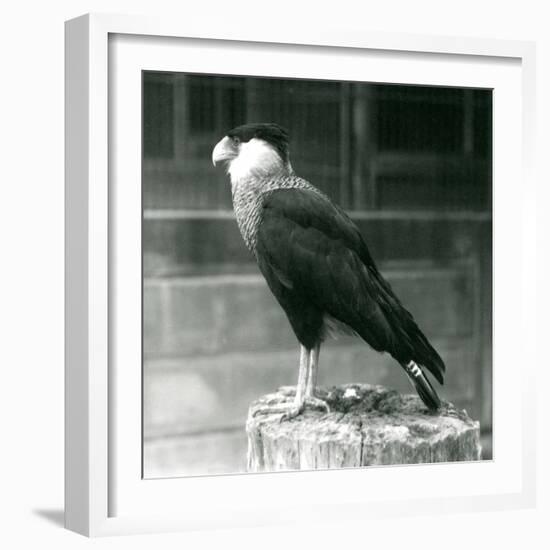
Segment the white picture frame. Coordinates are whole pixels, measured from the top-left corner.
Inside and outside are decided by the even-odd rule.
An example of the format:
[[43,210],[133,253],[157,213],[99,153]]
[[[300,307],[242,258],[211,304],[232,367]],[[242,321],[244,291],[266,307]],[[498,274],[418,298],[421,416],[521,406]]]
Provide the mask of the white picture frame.
[[[387,516],[528,507],[535,504],[535,429],[528,419],[535,411],[534,361],[528,319],[535,309],[525,273],[535,264],[533,246],[535,191],[531,178],[534,131],[534,44],[526,42],[346,31],[342,29],[234,29],[215,22],[207,28],[162,18],[106,15],[86,15],[66,22],[66,470],[65,515],[67,528],[91,536],[284,523],[296,520],[299,502],[288,497],[305,490],[309,496],[307,508],[300,504],[300,520],[312,521]],[[465,75],[489,85],[496,81],[494,203],[495,233],[495,389],[495,459],[489,463],[403,467],[154,480],[141,480],[140,457],[135,455],[137,436],[142,432],[134,417],[140,401],[139,367],[118,357],[124,341],[136,344],[131,327],[113,332],[119,315],[137,318],[130,301],[112,292],[118,277],[128,275],[134,282],[142,277],[133,262],[141,248],[133,246],[134,255],[126,258],[119,247],[135,232],[135,191],[111,185],[136,159],[135,152],[118,142],[116,157],[109,155],[109,144],[125,132],[136,133],[127,111],[113,112],[118,87],[128,84],[126,77],[157,62],[162,53],[163,68],[173,69],[182,57],[175,51],[186,41],[207,41],[213,52],[226,51],[227,72],[235,71],[238,61],[241,74],[261,74],[257,51],[278,50],[273,61],[308,56],[319,61],[324,56],[373,56],[372,71],[401,66],[400,81],[415,82],[424,63],[427,73],[439,71],[438,83],[465,84]],[[186,62],[213,72],[206,56],[186,50]],[[504,242],[520,250],[520,262],[502,269],[506,264]],[[499,298],[512,283],[518,291],[505,305]],[[499,343],[508,343],[515,329],[517,343],[503,354]],[[304,65],[288,63],[285,69],[303,75]],[[515,203],[515,225],[505,223]],[[341,491],[364,484],[366,491]],[[249,56],[238,56],[238,48],[247,48]],[[415,75],[405,69],[415,59]],[[311,71],[320,70],[322,63],[310,63]],[[378,81],[396,78],[379,73]],[[384,63],[376,64],[376,57],[384,56]],[[521,360],[521,373],[513,367]],[[269,493],[269,502],[259,497]]]

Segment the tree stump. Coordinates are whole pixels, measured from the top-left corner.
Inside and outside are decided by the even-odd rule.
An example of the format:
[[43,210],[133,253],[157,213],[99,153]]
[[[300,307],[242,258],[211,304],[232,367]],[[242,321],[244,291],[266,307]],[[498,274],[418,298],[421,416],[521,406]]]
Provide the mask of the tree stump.
[[459,411],[451,403],[443,402],[440,411],[430,412],[417,395],[403,395],[379,385],[350,384],[319,391],[320,395],[330,405],[331,413],[308,408],[295,419],[281,421],[281,414],[260,414],[263,407],[293,399],[295,387],[284,387],[273,393],[261,397],[250,405],[246,427],[248,439],[248,472],[261,472],[355,467],[375,465],[406,464],[481,460],[479,424],[468,416],[465,410]]

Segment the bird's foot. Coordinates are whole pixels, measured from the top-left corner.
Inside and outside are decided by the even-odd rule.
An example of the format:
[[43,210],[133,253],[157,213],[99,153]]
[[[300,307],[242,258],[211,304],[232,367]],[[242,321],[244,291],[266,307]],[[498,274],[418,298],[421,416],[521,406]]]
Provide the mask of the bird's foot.
[[257,409],[253,414],[253,416],[263,415],[280,414],[281,416],[280,421],[289,420],[294,418],[300,415],[306,407],[317,409],[322,409],[325,413],[330,413],[330,408],[326,401],[323,400],[314,396],[306,396],[302,402],[298,403],[294,400],[291,402],[285,402],[267,406]]
[[253,414],[254,418],[259,415],[263,415],[280,414],[281,416],[279,420],[282,422],[283,421],[292,419],[296,417],[303,411],[305,403],[298,404],[294,402],[288,402],[286,403],[281,403],[261,408],[255,411]]
[[306,406],[308,406],[312,408],[323,409],[326,413],[330,413],[330,408],[327,402],[320,398],[311,395],[305,397],[305,402]]

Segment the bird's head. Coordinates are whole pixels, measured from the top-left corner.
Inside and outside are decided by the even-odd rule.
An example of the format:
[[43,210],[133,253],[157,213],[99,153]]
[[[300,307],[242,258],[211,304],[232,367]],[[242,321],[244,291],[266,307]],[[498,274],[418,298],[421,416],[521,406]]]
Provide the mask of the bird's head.
[[274,123],[252,123],[237,127],[229,131],[226,136],[217,143],[212,152],[212,158],[213,164],[225,163],[232,182],[251,177],[265,177],[277,175],[281,173],[288,173],[292,171],[289,159],[288,142],[288,134],[286,130]]

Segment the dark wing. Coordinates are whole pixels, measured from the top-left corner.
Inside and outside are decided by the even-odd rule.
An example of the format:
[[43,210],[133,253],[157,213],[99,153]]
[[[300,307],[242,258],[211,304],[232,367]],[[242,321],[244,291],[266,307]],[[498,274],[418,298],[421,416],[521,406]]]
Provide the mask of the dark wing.
[[319,309],[350,327],[378,351],[386,351],[403,364],[411,360],[428,368],[442,384],[444,364],[415,323],[411,315],[401,304],[386,281],[381,276],[358,229],[344,211],[316,192],[305,189],[279,189],[266,196],[257,235],[256,249],[259,265],[272,289],[283,287],[305,297]]

